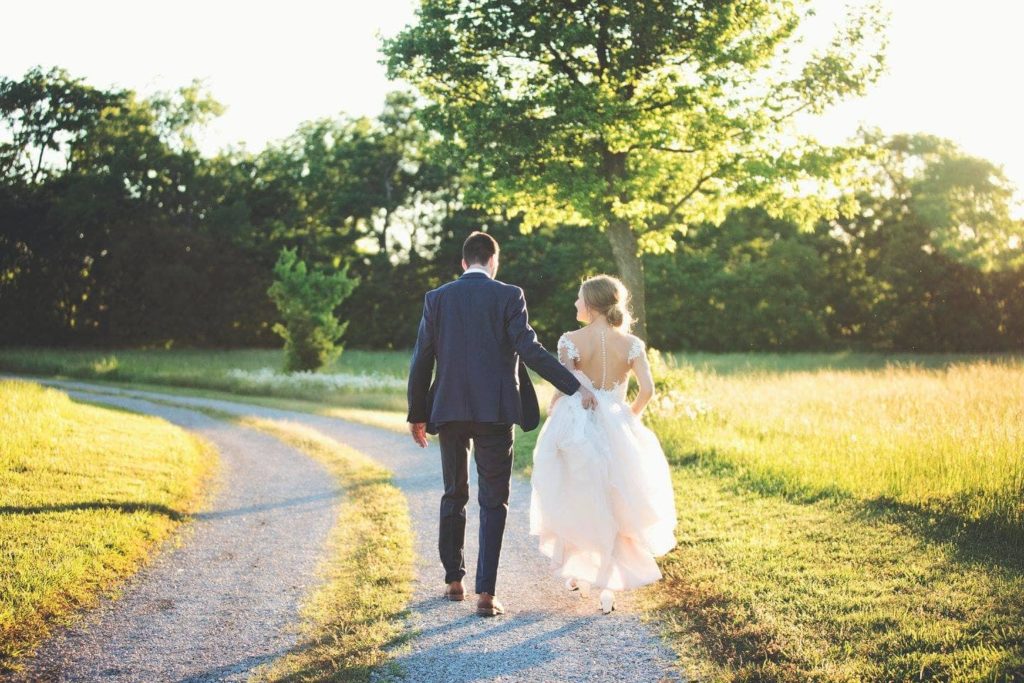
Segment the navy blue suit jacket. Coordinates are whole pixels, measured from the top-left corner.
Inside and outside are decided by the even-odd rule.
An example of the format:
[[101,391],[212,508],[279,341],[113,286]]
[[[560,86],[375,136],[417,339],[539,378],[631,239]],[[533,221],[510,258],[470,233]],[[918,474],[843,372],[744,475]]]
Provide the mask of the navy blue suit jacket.
[[[535,391],[524,363],[565,394],[574,394],[580,386],[579,380],[542,346],[529,322],[522,288],[492,279],[482,272],[471,272],[426,294],[408,381],[408,423],[427,423],[427,431],[435,435],[439,424],[456,421],[518,424],[528,432],[539,425],[539,408]],[[431,382],[436,362],[437,371]]]

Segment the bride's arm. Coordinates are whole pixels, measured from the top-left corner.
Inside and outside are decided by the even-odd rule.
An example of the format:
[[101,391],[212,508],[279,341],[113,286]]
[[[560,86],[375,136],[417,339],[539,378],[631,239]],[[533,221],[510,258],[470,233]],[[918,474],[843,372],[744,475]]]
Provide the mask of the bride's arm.
[[[570,343],[565,334],[559,340],[557,345],[558,359],[562,365],[571,371],[575,368],[575,364],[570,355]],[[550,414],[558,400],[566,395],[556,388],[548,407],[548,413]]]
[[632,362],[631,367],[638,381],[639,390],[631,406],[631,412],[635,415],[640,416],[648,403],[654,396],[654,383],[652,374],[646,354],[642,352]]

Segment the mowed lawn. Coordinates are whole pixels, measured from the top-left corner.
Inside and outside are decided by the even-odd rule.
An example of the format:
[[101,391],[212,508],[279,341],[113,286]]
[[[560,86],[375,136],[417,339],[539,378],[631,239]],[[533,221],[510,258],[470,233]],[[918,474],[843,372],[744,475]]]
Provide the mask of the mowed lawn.
[[[641,601],[665,629],[687,667],[701,679],[794,681],[927,680],[1024,680],[1024,399],[1024,356],[836,354],[663,354],[654,362],[659,395],[645,419],[659,435],[672,465],[679,514],[678,547],[662,560],[665,580],[641,592]],[[404,393],[399,384],[376,392],[329,391],[314,402],[289,405],[404,430]],[[151,353],[165,383],[174,384],[176,354],[185,386],[219,387],[197,383],[194,364],[228,373],[232,365],[254,369],[280,361],[264,352],[224,352],[204,362],[202,352],[133,352],[141,378]],[[405,377],[406,352],[347,352],[330,372]],[[43,352],[54,373],[96,378],[90,363],[115,356],[118,369],[129,366],[118,354],[71,354]],[[537,432],[518,435],[517,466],[528,474]],[[0,369],[25,369],[25,352],[0,351]],[[282,396],[279,381],[262,396]],[[546,387],[540,392],[543,405],[551,393]]]
[[58,376],[118,383],[146,384],[221,391],[242,395],[285,398],[316,401],[331,405],[375,408],[395,411],[403,409],[406,397],[402,388],[408,367],[409,353],[346,350],[336,362],[316,375],[309,373],[281,377],[283,354],[278,350],[167,350],[161,349],[108,351],[80,350],[20,349],[0,348],[0,370],[29,374]]
[[27,654],[55,627],[73,618],[79,608],[90,606],[141,565],[160,541],[201,505],[207,480],[216,467],[216,453],[208,446],[182,430],[159,419],[73,402],[62,392],[19,381],[0,381],[0,672],[18,667],[18,658]]

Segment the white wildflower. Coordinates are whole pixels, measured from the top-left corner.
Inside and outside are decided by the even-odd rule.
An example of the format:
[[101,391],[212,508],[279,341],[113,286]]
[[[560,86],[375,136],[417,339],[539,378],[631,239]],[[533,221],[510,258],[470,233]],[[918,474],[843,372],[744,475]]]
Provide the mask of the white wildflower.
[[691,420],[696,420],[710,413],[712,408],[709,403],[697,396],[688,395],[676,389],[657,395],[652,406],[659,415],[666,417],[682,414]]
[[337,373],[329,374],[306,371],[289,373],[281,373],[265,367],[254,371],[234,369],[226,373],[229,378],[242,382],[251,387],[277,388],[281,387],[298,388],[344,389],[368,390],[379,389],[403,389],[407,386],[405,379],[388,375],[372,374]]

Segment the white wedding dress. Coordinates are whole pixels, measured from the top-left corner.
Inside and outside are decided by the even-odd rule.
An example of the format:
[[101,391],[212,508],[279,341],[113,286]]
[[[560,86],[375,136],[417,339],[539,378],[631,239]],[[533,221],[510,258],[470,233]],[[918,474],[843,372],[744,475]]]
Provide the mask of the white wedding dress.
[[[565,334],[558,342],[559,354],[568,367],[597,398],[596,409],[584,409],[579,393],[561,397],[555,404],[537,439],[534,455],[529,533],[538,536],[540,551],[550,559],[555,575],[614,591],[635,588],[662,578],[655,560],[675,546],[676,509],[668,464],[656,435],[632,413],[626,399],[628,377],[602,391],[574,364],[581,357],[572,340]],[[635,338],[628,355],[630,364],[644,352],[643,342]]]

